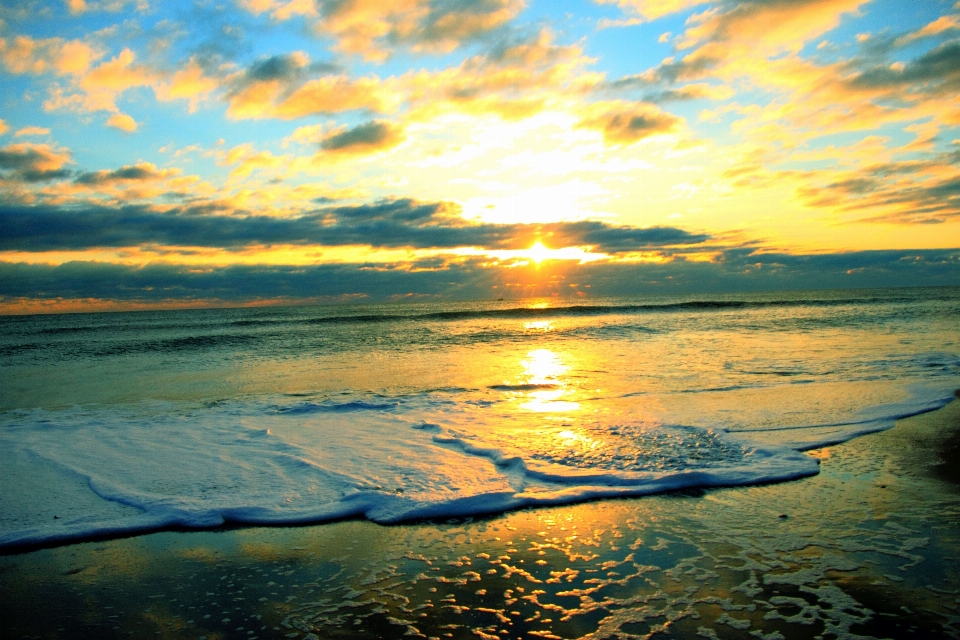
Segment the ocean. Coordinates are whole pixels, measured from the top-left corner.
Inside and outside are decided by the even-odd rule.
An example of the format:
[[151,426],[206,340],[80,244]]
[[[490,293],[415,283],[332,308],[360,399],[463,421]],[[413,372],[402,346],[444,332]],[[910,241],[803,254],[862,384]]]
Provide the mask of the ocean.
[[818,475],[821,459],[805,452],[892,427],[896,419],[943,407],[960,383],[960,287],[681,296],[633,299],[456,302],[410,301],[379,305],[312,306],[0,317],[0,497],[0,549],[12,550],[168,529],[208,529],[227,525],[287,525],[361,519],[387,524],[490,514],[603,499],[780,482]]

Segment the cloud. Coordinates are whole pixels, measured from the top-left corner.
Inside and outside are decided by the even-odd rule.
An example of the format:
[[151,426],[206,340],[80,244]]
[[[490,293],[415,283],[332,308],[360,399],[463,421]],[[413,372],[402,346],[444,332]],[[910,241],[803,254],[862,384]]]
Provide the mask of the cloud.
[[701,244],[711,239],[709,235],[692,233],[678,228],[661,226],[646,228],[615,226],[596,221],[581,221],[577,222],[557,223],[539,225],[538,232],[542,238],[549,238],[550,245],[561,246],[587,245],[598,251],[609,253],[634,252],[667,246]]
[[[687,98],[732,99],[732,89],[745,90],[740,101],[699,113],[701,126],[729,127],[729,132],[742,140],[741,148],[729,148],[729,157],[748,156],[753,149],[763,151],[721,173],[740,196],[747,197],[750,190],[783,187],[804,182],[797,192],[803,204],[832,211],[831,221],[869,220],[898,224],[945,221],[953,216],[952,202],[932,203],[927,193],[939,193],[937,185],[949,183],[956,170],[942,168],[939,176],[925,175],[922,182],[906,177],[896,182],[887,176],[876,187],[877,193],[853,195],[836,186],[861,177],[847,174],[851,166],[881,163],[892,154],[931,153],[946,140],[943,133],[960,123],[960,113],[951,98],[960,91],[960,40],[955,39],[955,16],[945,16],[905,33],[879,31],[860,43],[850,34],[851,43],[806,56],[803,48],[857,15],[862,2],[855,0],[751,0],[739,2],[723,1],[688,18],[686,30],[674,40],[676,54],[647,70],[597,85],[598,92],[637,96],[653,104]],[[926,132],[908,145],[896,146],[886,140],[866,155],[843,146],[819,143],[817,137],[863,131],[866,140],[870,131],[896,127],[910,133],[922,124]],[[832,163],[836,170],[807,172],[796,168],[802,162]],[[910,57],[897,59],[905,51]]]
[[138,126],[137,122],[129,115],[118,113],[111,116],[107,121],[107,125],[129,133],[135,132],[137,130]]
[[[352,79],[341,73],[334,73],[336,68],[326,63],[312,64],[305,53],[295,52],[262,59],[227,80],[229,89],[226,95],[228,103],[228,116],[235,120],[269,118],[292,119],[319,114],[330,114],[356,110],[380,112],[386,111],[391,101],[378,78]],[[318,73],[325,73],[322,77],[309,79]]]
[[398,89],[404,92],[413,109],[409,119],[427,120],[447,112],[465,113],[473,115],[494,114],[509,120],[523,119],[540,112],[567,96],[576,100],[601,81],[601,74],[587,72],[584,68],[594,60],[586,57],[580,45],[557,45],[550,30],[544,29],[534,36],[518,40],[505,40],[486,53],[470,57],[457,66],[434,72],[422,71],[406,74],[397,80]]
[[655,20],[661,17],[689,9],[693,7],[711,1],[709,0],[594,0],[599,4],[616,4],[627,13],[637,15],[636,22],[631,20],[627,23],[632,24]]
[[735,94],[734,89],[727,85],[713,85],[705,83],[691,83],[675,89],[669,89],[661,91],[651,92],[644,94],[642,100],[658,104],[676,101],[705,100],[720,101],[732,98]]
[[48,111],[67,110],[83,113],[105,111],[115,114],[106,124],[130,132],[136,129],[136,124],[131,117],[121,114],[116,102],[120,95],[131,88],[143,86],[152,86],[162,80],[162,75],[147,66],[135,63],[135,53],[126,47],[116,57],[89,70],[76,78],[72,93],[65,92],[62,88],[55,86],[50,89],[50,96],[44,103],[44,109]]
[[277,156],[268,151],[254,152],[251,143],[232,148],[220,164],[225,165],[238,164],[230,173],[230,177],[243,178],[248,176],[254,171],[264,169],[285,167],[291,159],[287,156]]
[[0,262],[0,312],[16,313],[33,301],[76,301],[92,299],[115,303],[238,304],[266,301],[293,303],[337,298],[379,301],[409,294],[452,299],[490,299],[517,291],[517,295],[571,295],[575,290],[589,291],[591,297],[753,291],[784,289],[819,289],[912,286],[921,281],[930,285],[954,286],[960,274],[960,250],[880,251],[804,255],[759,252],[749,249],[730,249],[711,260],[693,261],[678,259],[654,263],[612,263],[566,264],[550,270],[508,269],[476,259],[428,261],[412,264],[367,264],[234,266],[199,269],[189,265],[153,264],[137,266],[92,262],[69,262],[58,265]]
[[908,95],[921,92],[927,95],[936,95],[955,94],[960,88],[960,40],[954,40],[940,45],[902,66],[875,66],[859,73],[848,80],[848,85],[854,89],[895,89],[899,92],[906,91]]
[[157,69],[150,65],[137,63],[135,53],[126,47],[115,57],[92,68],[85,68],[73,75],[71,85],[67,88],[56,85],[50,86],[48,99],[42,104],[47,111],[65,110],[85,113],[105,111],[115,114],[107,120],[107,125],[129,132],[136,131],[137,123],[129,116],[121,113],[117,105],[119,98],[128,90],[139,87],[150,87],[159,101],[188,100],[190,111],[195,111],[199,102],[220,88],[222,80],[206,74],[197,59],[192,57],[183,66],[173,73]]
[[151,264],[137,267],[94,262],[70,262],[56,266],[0,262],[0,309],[9,313],[18,300],[29,299],[47,300],[89,298],[121,302],[172,302],[181,304],[196,300],[212,303],[241,303],[261,300],[287,302],[345,297],[381,300],[404,294],[440,295],[466,289],[466,297],[475,298],[490,294],[485,282],[472,283],[482,277],[479,266],[469,262],[426,269],[411,270],[404,265],[322,265],[302,267],[276,266],[234,266],[201,270],[183,265]]
[[309,70],[310,61],[308,55],[302,52],[293,52],[289,54],[277,55],[259,59],[238,75],[233,82],[237,91],[241,92],[262,82],[280,81],[290,83],[302,79]]
[[9,145],[0,150],[0,171],[8,172],[1,175],[4,180],[11,180],[19,182],[34,183],[64,178],[70,176],[71,172],[63,167],[70,162],[69,153],[63,150],[55,149],[45,144],[18,143]]
[[807,42],[837,27],[843,15],[853,13],[868,0],[752,0],[740,1],[728,0],[715,7],[694,15],[687,20],[687,29],[675,40],[678,51],[691,50],[681,59],[669,58],[657,66],[630,78],[634,83],[647,85],[672,83],[702,79],[711,75],[727,80],[755,73],[759,61],[786,54],[797,54]]
[[[461,217],[458,206],[441,202],[427,203],[398,198],[359,205],[327,206],[293,218],[261,215],[217,215],[206,206],[189,206],[164,210],[145,205],[60,207],[51,205],[19,206],[0,206],[0,226],[5,230],[0,240],[0,250],[43,251],[150,245],[213,247],[230,249],[268,245],[367,246],[377,248],[451,249],[465,246],[492,249],[527,249],[538,236],[573,245],[592,245],[595,251],[614,253],[638,251],[654,247],[699,244],[707,240],[708,236],[667,227],[644,229],[611,226],[601,222],[557,223],[542,225],[470,223]],[[78,183],[98,186],[123,179],[133,180],[142,173],[155,175],[155,168],[140,165],[109,172],[80,175]]]
[[[798,188],[798,196],[807,206],[826,208],[838,213],[847,214],[848,221],[894,224],[938,224],[960,217],[960,171],[948,162],[928,161],[924,162],[906,161],[872,165],[857,171],[827,174],[835,179],[825,184],[817,184],[816,175],[807,176],[807,185]],[[950,157],[954,166],[960,161],[960,157]]]
[[809,41],[838,26],[842,16],[857,10],[867,0],[748,0],[722,3],[717,9],[708,10],[691,18],[679,44],[681,50],[701,46],[701,56],[713,59],[724,59],[732,54],[771,55],[786,52],[797,52]]
[[158,74],[147,66],[135,63],[135,53],[126,47],[116,57],[93,68],[79,82],[79,86],[90,96],[104,95],[104,99],[112,100],[115,95],[134,87],[151,85],[158,80]]
[[320,148],[327,153],[338,154],[368,154],[394,147],[401,143],[404,139],[403,129],[388,122],[380,121],[370,121],[349,129],[346,129],[331,133],[323,138],[320,142]]
[[189,113],[195,112],[200,100],[210,95],[220,87],[220,82],[218,78],[208,76],[196,58],[191,58],[186,66],[176,72],[168,79],[154,85],[154,93],[160,101],[170,101],[178,99],[185,99],[189,101]]
[[19,129],[14,135],[14,137],[32,136],[41,135],[50,135],[50,129],[33,126],[29,126]]
[[307,18],[316,33],[334,38],[336,51],[363,56],[367,60],[384,61],[397,46],[423,52],[448,52],[461,45],[491,33],[504,26],[524,8],[523,0],[402,0],[390,2],[375,0],[319,0],[315,3],[298,0],[241,0],[240,5],[254,14],[269,13],[274,20],[286,20],[296,16]]
[[9,131],[9,127],[1,118],[0,121],[0,135],[2,135],[8,132]]
[[[543,29],[527,38],[505,38],[487,52],[467,59],[458,65],[437,71],[413,71],[384,79],[373,75],[353,77],[336,64],[312,61],[306,53],[298,51],[260,58],[242,70],[226,73],[227,66],[214,64],[195,53],[174,72],[139,62],[133,49],[125,48],[112,58],[97,65],[78,69],[67,86],[52,84],[48,86],[49,97],[42,104],[47,111],[67,110],[82,113],[105,111],[115,115],[110,124],[131,131],[136,123],[122,116],[118,101],[126,91],[139,87],[150,87],[159,101],[187,100],[192,113],[202,101],[218,95],[227,102],[227,116],[234,120],[275,118],[285,120],[350,112],[373,114],[396,113],[403,105],[410,107],[409,118],[424,120],[446,111],[495,114],[508,119],[522,119],[539,112],[564,91],[574,96],[599,81],[600,75],[583,72],[592,60],[584,56],[581,46],[556,45],[549,30]],[[448,11],[457,2],[447,3],[431,10]]]
[[634,26],[645,23],[643,19],[638,17],[630,18],[612,20],[606,18],[600,19],[597,23],[597,29],[600,30],[611,28],[617,28]]
[[279,21],[287,20],[295,16],[317,16],[316,8],[312,0],[238,0],[238,4],[243,8],[254,14],[270,13],[272,18]]
[[595,129],[602,132],[605,143],[612,145],[625,145],[632,144],[650,136],[675,132],[683,124],[681,119],[649,103],[630,103],[619,101],[594,103],[588,107],[584,116],[577,126],[581,128]]
[[81,173],[74,178],[74,184],[94,187],[109,186],[119,183],[161,180],[180,174],[178,169],[159,170],[153,163],[143,162],[135,165],[128,165],[112,171],[103,170],[92,172]]
[[131,6],[140,12],[145,12],[149,10],[149,3],[145,0],[104,0],[101,2],[89,2],[86,0],[63,0],[71,14],[76,15],[80,15],[84,13],[96,11],[104,11],[112,13],[118,13],[125,10],[128,10]]
[[[756,104],[750,119],[744,121],[746,131],[759,140],[771,134],[784,140],[791,130],[804,139],[810,130],[820,134],[934,117],[945,122],[952,118],[942,98],[957,90],[958,41],[944,43],[908,62],[890,63],[884,56],[917,40],[947,34],[955,28],[955,17],[945,16],[907,34],[882,34],[860,43],[861,56],[824,65],[798,56],[803,46],[839,25],[844,16],[855,14],[862,0],[752,0],[744,2],[722,2],[715,8],[690,17],[686,31],[677,40],[677,53],[688,51],[683,58],[670,57],[654,68],[604,84],[607,89],[632,90],[661,86],[661,91],[643,94],[646,99],[657,102],[684,96],[676,94],[686,88],[672,85],[708,78],[719,79],[726,84],[746,81],[773,94],[773,100],[765,109]],[[763,128],[756,126],[758,120],[766,123]]]
[[960,29],[960,16],[954,15],[944,15],[926,25],[920,29],[897,38],[893,44],[897,47],[902,47],[919,40],[939,35],[951,31],[955,31]]
[[104,55],[101,51],[80,40],[67,41],[61,38],[35,39],[28,36],[20,35],[11,38],[0,38],[0,59],[12,74],[34,74],[53,73],[59,75],[81,76],[90,68],[91,64]]

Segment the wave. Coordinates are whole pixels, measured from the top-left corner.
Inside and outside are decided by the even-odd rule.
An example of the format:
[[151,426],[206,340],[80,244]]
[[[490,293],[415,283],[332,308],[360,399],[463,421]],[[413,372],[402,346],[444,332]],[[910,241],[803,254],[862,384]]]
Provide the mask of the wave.
[[504,384],[492,385],[487,388],[492,390],[503,391],[526,391],[547,390],[556,389],[561,386],[557,384],[547,383],[530,383],[526,384]]
[[395,322],[433,321],[454,321],[488,319],[534,319],[572,317],[590,317],[612,315],[696,311],[714,311],[808,307],[833,307],[853,305],[902,303],[916,301],[909,297],[871,296],[860,296],[832,299],[805,298],[795,299],[757,300],[693,300],[678,302],[586,305],[578,304],[543,307],[518,307],[417,312],[323,316],[304,320],[309,324],[361,324]]
[[342,402],[307,402],[283,395],[199,405],[154,402],[138,407],[77,407],[60,411],[20,410],[0,416],[0,460],[14,490],[5,500],[0,549],[9,550],[176,527],[213,528],[229,523],[283,525],[362,517],[381,523],[487,514],[522,507],[570,503],[597,498],[639,496],[670,491],[784,481],[818,473],[818,460],[802,451],[892,426],[896,418],[938,408],[951,399],[941,391],[926,389],[909,402],[873,407],[851,422],[735,432],[727,429],[625,420],[576,424],[505,421],[501,410],[471,409],[469,397],[450,404],[448,393],[396,398],[356,398]]
[[396,408],[401,402],[381,402],[347,401],[349,402],[337,403],[333,402],[315,403],[306,402],[284,407],[279,405],[276,409],[278,413],[295,414],[326,413],[347,413],[361,411],[387,411]]

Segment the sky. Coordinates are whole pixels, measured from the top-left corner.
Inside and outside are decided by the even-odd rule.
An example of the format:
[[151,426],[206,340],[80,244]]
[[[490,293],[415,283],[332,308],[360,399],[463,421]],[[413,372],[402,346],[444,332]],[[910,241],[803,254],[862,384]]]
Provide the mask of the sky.
[[150,0],[1,1],[0,6],[0,313],[13,313],[400,300],[566,298],[794,289],[960,284],[960,2],[932,0],[207,0],[173,3]]

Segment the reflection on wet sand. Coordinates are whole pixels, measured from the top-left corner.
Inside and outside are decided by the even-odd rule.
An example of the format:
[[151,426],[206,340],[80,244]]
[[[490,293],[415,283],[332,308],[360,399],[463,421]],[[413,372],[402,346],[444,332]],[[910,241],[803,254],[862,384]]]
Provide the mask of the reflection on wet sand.
[[100,543],[89,543],[0,558],[0,576],[4,589],[0,617],[4,637],[319,638],[609,638],[681,637],[734,638],[956,637],[960,629],[960,572],[955,561],[960,545],[960,490],[937,479],[929,467],[937,462],[914,460],[904,440],[960,432],[960,406],[955,404],[936,414],[904,420],[898,428],[831,448],[819,476],[783,484],[600,502],[516,512],[481,520],[457,520],[383,527],[362,520],[299,528],[254,528],[192,533],[165,533]]

